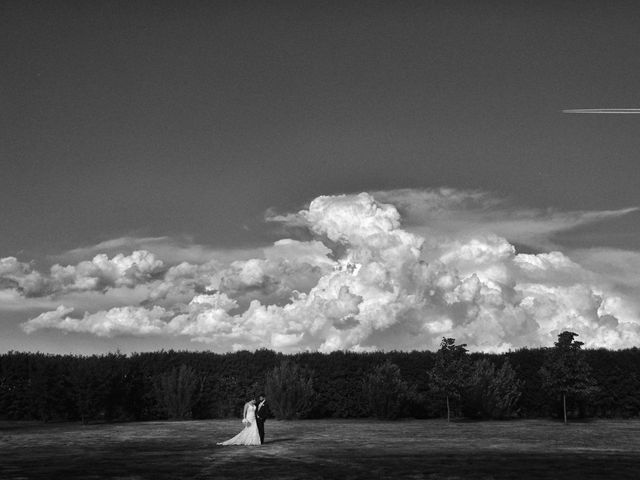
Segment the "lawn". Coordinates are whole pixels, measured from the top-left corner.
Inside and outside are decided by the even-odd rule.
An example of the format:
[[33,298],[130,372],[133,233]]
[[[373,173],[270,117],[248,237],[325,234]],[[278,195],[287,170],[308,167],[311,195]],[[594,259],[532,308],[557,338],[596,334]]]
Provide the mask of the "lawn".
[[447,422],[439,420],[412,420],[393,422],[358,420],[268,421],[266,443],[260,447],[217,446],[216,442],[232,437],[242,426],[239,420],[209,420],[203,421],[134,423],[87,425],[70,424],[0,423],[0,479],[187,479],[263,478],[268,479],[383,479],[390,478],[433,479],[640,479],[640,421],[603,420],[565,425],[553,421],[531,420],[500,422]]

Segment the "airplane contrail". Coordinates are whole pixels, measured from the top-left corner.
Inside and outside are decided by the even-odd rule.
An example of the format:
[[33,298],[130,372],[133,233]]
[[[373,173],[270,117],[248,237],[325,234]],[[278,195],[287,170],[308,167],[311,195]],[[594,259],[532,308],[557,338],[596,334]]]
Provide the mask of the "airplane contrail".
[[591,108],[589,109],[568,109],[562,110],[562,113],[575,114],[640,114],[640,108]]

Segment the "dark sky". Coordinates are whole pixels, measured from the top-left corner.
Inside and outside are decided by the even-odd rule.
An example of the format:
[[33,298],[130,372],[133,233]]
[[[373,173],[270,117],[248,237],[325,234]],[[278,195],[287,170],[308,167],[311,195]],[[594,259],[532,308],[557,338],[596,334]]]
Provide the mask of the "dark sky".
[[191,235],[196,242],[224,246],[260,244],[269,238],[261,223],[266,209],[297,210],[316,195],[407,187],[422,188],[446,186],[490,191],[531,207],[569,209],[612,209],[640,205],[637,158],[640,151],[640,115],[562,115],[564,108],[640,107],[640,4],[636,2],[403,1],[276,2],[4,1],[0,6],[2,75],[0,79],[0,152],[3,172],[0,176],[0,254],[31,257],[123,236]]
[[[281,326],[315,319],[313,310],[288,321],[281,304],[304,308],[300,299],[259,297],[269,318],[222,308],[223,317],[172,331],[168,322],[184,312],[207,286],[217,285],[205,262],[241,260],[234,268],[214,271],[230,285],[226,293],[246,306],[257,290],[252,278],[272,278],[272,285],[305,292],[342,275],[326,265],[325,245],[285,243],[271,249],[329,270],[321,279],[298,272],[285,260],[264,260],[261,248],[292,233],[280,224],[265,221],[265,211],[290,219],[319,195],[370,192],[407,202],[402,225],[427,238],[423,255],[449,259],[448,269],[516,285],[524,302],[500,297],[508,307],[494,314],[489,296],[482,323],[454,330],[456,315],[441,318],[420,310],[415,316],[429,323],[429,341],[458,334],[479,349],[551,344],[556,330],[574,318],[587,345],[625,347],[638,344],[640,237],[640,187],[640,115],[586,115],[562,113],[563,109],[640,107],[640,1],[474,1],[198,1],[2,0],[0,10],[0,351],[19,349],[59,352],[135,351],[158,348],[201,348],[211,340],[220,351],[254,346],[316,348],[327,339],[310,337],[311,325],[292,332]],[[370,228],[369,197],[331,197],[320,210],[345,231]],[[398,317],[362,344],[406,349],[418,341],[410,321]],[[251,344],[218,333],[255,322],[279,334]],[[359,277],[344,281],[360,291],[366,309],[388,293],[357,284]],[[154,268],[154,258],[126,256],[134,249],[149,250],[165,263]],[[319,287],[314,296],[347,305],[343,288],[335,299]],[[443,216],[433,215],[426,198],[447,203]],[[193,262],[171,278],[166,269],[182,261]],[[535,327],[527,338],[517,326],[524,317]],[[327,330],[339,340],[349,332],[328,324]],[[196,326],[210,337],[195,341],[189,329]],[[452,241],[444,251],[433,231]],[[390,256],[385,267],[390,272],[401,272]],[[358,344],[337,342],[330,348],[350,348]],[[402,242],[412,242],[410,234],[398,234]],[[468,231],[476,243],[464,244]]]

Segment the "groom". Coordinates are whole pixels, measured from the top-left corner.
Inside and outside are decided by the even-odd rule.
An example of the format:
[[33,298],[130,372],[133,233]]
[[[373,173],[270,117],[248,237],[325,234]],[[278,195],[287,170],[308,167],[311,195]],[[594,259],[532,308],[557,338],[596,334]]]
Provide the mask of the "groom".
[[256,411],[256,415],[257,425],[259,433],[261,445],[264,443],[264,434],[265,436],[264,427],[265,421],[270,415],[269,407],[266,403],[266,398],[264,394],[259,395],[259,402]]

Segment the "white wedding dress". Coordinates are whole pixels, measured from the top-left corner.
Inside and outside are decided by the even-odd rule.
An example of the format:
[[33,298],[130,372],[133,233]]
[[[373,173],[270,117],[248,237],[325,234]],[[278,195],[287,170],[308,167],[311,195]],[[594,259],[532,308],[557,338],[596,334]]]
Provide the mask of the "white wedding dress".
[[244,429],[238,434],[232,438],[224,442],[218,443],[218,445],[260,445],[261,443],[255,415],[256,409],[256,405],[248,405],[246,412],[246,418],[247,422]]

